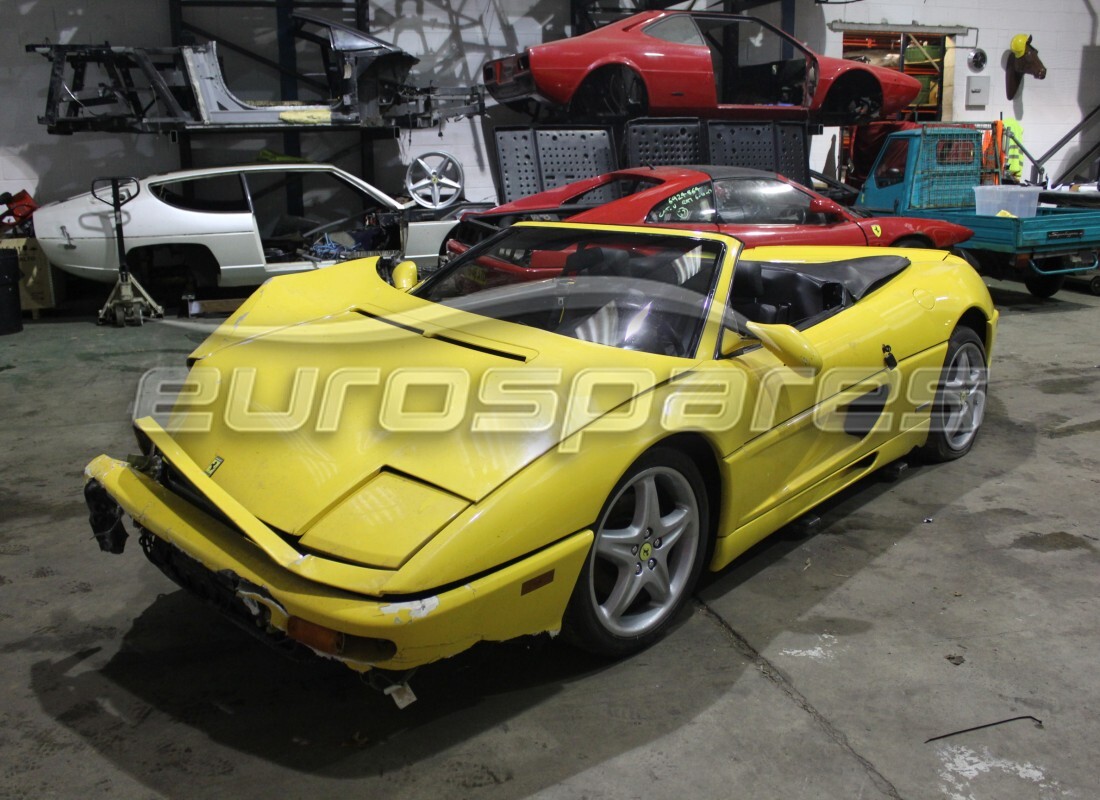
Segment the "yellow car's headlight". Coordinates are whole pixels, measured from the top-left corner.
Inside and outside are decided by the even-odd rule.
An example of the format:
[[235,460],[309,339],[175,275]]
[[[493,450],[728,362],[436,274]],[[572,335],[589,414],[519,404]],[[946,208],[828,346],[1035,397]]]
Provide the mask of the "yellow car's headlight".
[[407,476],[383,470],[362,485],[306,530],[299,542],[302,548],[370,566],[387,569],[398,569],[432,537],[469,505],[469,501]]

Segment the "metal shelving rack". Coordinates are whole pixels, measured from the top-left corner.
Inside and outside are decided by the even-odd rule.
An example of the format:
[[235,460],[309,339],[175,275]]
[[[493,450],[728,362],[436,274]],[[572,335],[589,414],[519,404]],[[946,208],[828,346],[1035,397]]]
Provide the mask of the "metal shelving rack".
[[866,55],[882,65],[892,67],[921,81],[923,88],[921,93],[905,113],[906,118],[919,122],[939,121],[942,117],[943,62],[947,36],[938,34],[917,34],[887,31],[877,32],[854,31],[845,33],[843,40],[843,57],[848,58]]
[[[291,15],[294,11],[337,11],[343,22],[369,33],[370,18],[368,0],[168,0],[170,31],[173,46],[185,45],[193,38],[216,41],[219,48],[234,52],[279,75],[280,98],[297,99],[300,86],[312,82],[310,78],[299,73],[298,69]],[[189,9],[229,9],[264,9],[274,16],[278,59],[270,59],[255,52],[247,46],[200,27],[187,19]],[[360,176],[369,181],[372,177],[373,167],[372,142],[381,136],[393,137],[393,130],[374,131],[357,127],[353,132],[357,135],[360,158]],[[225,134],[215,130],[198,132],[186,131],[177,133],[181,168],[194,167],[194,137]],[[303,129],[280,129],[282,140],[281,152],[292,157],[300,157],[302,153],[301,138]],[[323,130],[308,128],[313,134],[351,131],[353,129],[328,128]]]

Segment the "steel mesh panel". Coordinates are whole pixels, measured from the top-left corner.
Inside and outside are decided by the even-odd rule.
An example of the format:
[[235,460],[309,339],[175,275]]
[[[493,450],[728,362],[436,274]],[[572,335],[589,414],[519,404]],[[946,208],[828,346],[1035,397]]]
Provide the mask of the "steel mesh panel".
[[981,183],[981,162],[980,143],[973,129],[930,128],[925,130],[921,138],[911,140],[910,147],[920,147],[914,174],[910,176],[911,192],[910,205],[915,208],[952,208],[974,204],[973,187]]
[[629,166],[693,164],[705,163],[706,157],[700,122],[696,119],[685,119],[653,120],[645,119],[630,121],[626,127],[626,159]]
[[718,165],[748,167],[775,172],[776,162],[774,129],[771,123],[738,123],[713,121],[708,124],[708,143],[711,163]]
[[519,129],[499,128],[494,130],[499,174],[500,202],[509,202],[541,190],[541,175],[536,144],[535,130],[527,128]]
[[776,153],[776,171],[790,179],[806,186],[810,186],[806,129],[803,125],[790,123],[777,123],[775,127]]
[[606,128],[549,129],[519,128],[498,128],[494,131],[499,180],[498,191],[500,203],[509,202],[548,189],[613,170],[615,166],[610,130]]
[[780,173],[795,181],[806,184],[809,179],[806,127],[798,123],[753,123],[714,121],[708,121],[707,132],[710,164],[753,168]]
[[[706,121],[706,132],[698,118],[632,120],[625,128],[625,161],[627,166],[694,164],[705,163],[756,168],[781,173],[804,184],[809,182],[806,126],[796,123]],[[496,144],[500,202],[509,202],[534,193],[607,172],[618,168],[611,133],[608,128],[497,128],[494,132]],[[609,201],[614,199],[609,188],[607,197],[592,199]]]
[[606,129],[545,129],[537,131],[538,160],[541,168],[541,189],[546,190],[611,171],[615,168],[611,144],[610,132]]

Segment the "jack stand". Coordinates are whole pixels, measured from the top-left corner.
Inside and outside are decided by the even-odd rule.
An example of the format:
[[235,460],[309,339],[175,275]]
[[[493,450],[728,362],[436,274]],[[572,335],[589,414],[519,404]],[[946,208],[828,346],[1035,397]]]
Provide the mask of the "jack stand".
[[193,318],[209,316],[227,316],[233,313],[244,303],[247,297],[233,298],[198,300],[194,294],[188,293],[181,296],[181,303],[178,316],[182,318]]
[[156,303],[140,283],[127,272],[120,276],[103,307],[98,314],[97,324],[113,324],[119,327],[126,325],[142,325],[145,318],[163,318],[164,308]]
[[901,478],[910,467],[909,462],[900,459],[892,462],[881,469],[878,473],[880,479],[886,482],[896,482]]
[[815,514],[808,512],[789,523],[789,530],[795,535],[801,537],[808,537],[815,534],[821,523],[821,517]]
[[117,251],[119,279],[98,315],[97,324],[112,323],[117,326],[132,325],[142,325],[145,318],[162,317],[164,312],[163,307],[156,303],[136,279],[132,277],[127,266],[123,232],[122,207],[140,193],[140,183],[134,178],[96,178],[92,183],[91,190],[92,197],[112,207]]

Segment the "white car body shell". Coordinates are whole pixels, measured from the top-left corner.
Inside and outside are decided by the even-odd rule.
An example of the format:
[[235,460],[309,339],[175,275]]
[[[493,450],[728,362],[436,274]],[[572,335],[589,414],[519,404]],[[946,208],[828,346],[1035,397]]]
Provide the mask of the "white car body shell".
[[[344,258],[303,258],[269,263],[264,256],[264,249],[256,218],[252,212],[220,212],[193,210],[166,203],[152,189],[161,184],[197,178],[260,173],[329,173],[375,201],[384,210],[401,215],[402,252],[394,254],[415,262],[421,271],[435,267],[442,242],[456,222],[455,218],[408,222],[409,212],[422,216],[424,210],[412,202],[400,202],[353,175],[332,165],[305,163],[276,163],[189,170],[153,175],[140,180],[140,192],[122,206],[123,237],[127,254],[136,249],[159,245],[179,246],[200,245],[209,251],[218,264],[218,286],[255,286],[274,275],[308,270],[333,265]],[[51,263],[70,274],[101,282],[114,282],[118,275],[118,258],[112,207],[88,193],[40,207],[34,214],[35,235]],[[98,194],[109,196],[110,188]]]

